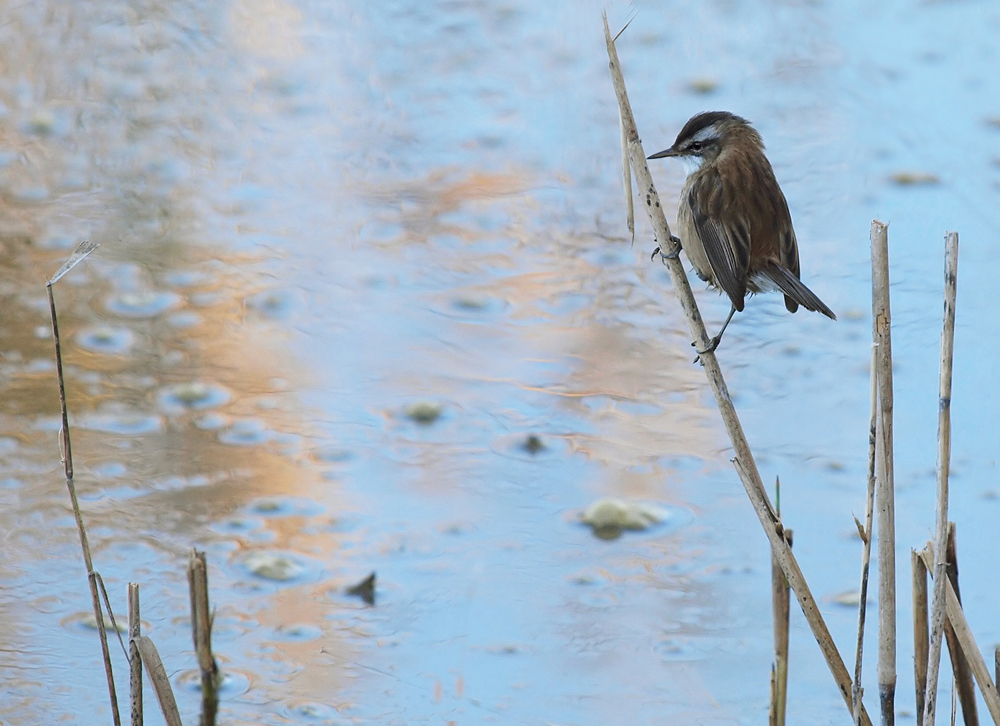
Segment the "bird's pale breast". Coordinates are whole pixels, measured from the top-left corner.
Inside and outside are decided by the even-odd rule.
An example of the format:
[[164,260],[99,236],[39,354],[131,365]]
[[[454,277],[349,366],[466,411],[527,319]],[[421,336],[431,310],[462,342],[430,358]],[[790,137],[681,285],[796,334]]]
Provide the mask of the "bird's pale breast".
[[691,176],[688,176],[681,193],[677,219],[678,233],[683,250],[690,261],[694,266],[699,277],[714,287],[719,287],[704,247],[696,230],[692,210],[688,201],[691,188]]

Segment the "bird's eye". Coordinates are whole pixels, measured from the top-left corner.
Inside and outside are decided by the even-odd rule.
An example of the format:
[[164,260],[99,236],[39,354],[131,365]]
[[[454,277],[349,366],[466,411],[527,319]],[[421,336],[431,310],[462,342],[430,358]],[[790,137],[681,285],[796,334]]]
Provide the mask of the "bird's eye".
[[703,142],[699,141],[695,141],[690,144],[690,150],[693,152],[701,152],[703,149]]

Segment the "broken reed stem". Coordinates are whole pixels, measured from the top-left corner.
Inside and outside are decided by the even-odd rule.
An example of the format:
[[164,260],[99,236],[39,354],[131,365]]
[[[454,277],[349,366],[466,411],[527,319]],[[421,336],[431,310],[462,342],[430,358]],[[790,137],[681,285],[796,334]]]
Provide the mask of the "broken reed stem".
[[86,241],[81,243],[60,269],[46,284],[55,353],[58,390],[61,415],[60,450],[66,484],[68,490],[81,544],[102,652],[114,726],[120,726],[120,717],[104,618],[88,540],[75,487],[70,433],[58,320],[52,286],[96,248],[96,244]]
[[141,636],[140,608],[139,597],[139,586],[135,583],[129,583],[127,588],[129,647],[128,656],[130,668],[130,702],[131,726],[143,726],[142,678],[142,667],[141,658],[136,640]]
[[[985,661],[975,641],[952,583],[945,576],[944,580],[945,592],[945,614],[954,629],[958,643],[969,664],[994,723],[1000,725],[1000,694],[991,678]],[[919,554],[928,570],[935,564],[935,557],[933,543],[929,543]],[[928,701],[931,693],[928,689]],[[924,726],[928,726],[925,718]]]
[[[952,624],[945,619],[944,636],[947,642],[953,671],[953,687],[957,688],[959,700],[961,704],[965,726],[978,726],[978,717],[973,679],[968,662],[959,646]],[[961,596],[958,577],[957,549],[954,522],[948,522],[948,529],[946,559],[947,565],[947,575],[961,603]]]
[[[773,685],[769,721],[770,726],[785,726],[787,698],[789,639],[790,594],[789,585],[774,554],[772,552],[772,600],[775,662],[772,678]],[[784,529],[782,535],[789,548],[792,548],[793,534],[791,529]]]
[[134,640],[154,690],[167,726],[183,726],[169,680],[153,641],[147,636],[139,636]]
[[911,549],[912,589],[914,640],[914,678],[916,705],[916,726],[922,726],[924,715],[928,658],[928,604],[927,571],[922,559],[915,550]]
[[925,706],[924,726],[934,726],[938,677],[946,601],[945,588],[947,560],[948,485],[949,481],[951,436],[950,423],[950,412],[954,339],[955,309],[957,290],[958,234],[950,231],[945,238],[944,317],[941,342],[937,468],[937,490],[935,544],[935,559],[933,567],[934,585],[929,651],[927,691]]
[[195,650],[201,675],[202,711],[201,726],[215,726],[218,706],[218,669],[211,650],[211,631],[212,621],[209,607],[206,557],[204,552],[192,549],[189,560],[188,574],[190,591],[192,632]]
[[878,679],[882,726],[891,726],[894,722],[894,700],[896,680],[896,617],[893,444],[893,391],[891,345],[891,316],[890,312],[887,225],[874,219],[871,226],[872,272],[873,340],[877,347],[877,371],[879,399],[879,412],[877,446],[876,500],[877,504],[879,597]]
[[875,496],[878,406],[877,350],[873,344],[870,365],[870,414],[868,472],[865,521],[864,528],[855,517],[855,522],[863,543],[861,583],[860,587],[858,625],[854,680],[852,692],[854,721],[855,726],[859,725],[860,713],[859,706],[862,700],[863,692],[861,684],[863,651],[872,536],[873,532],[873,516]]
[[[852,709],[851,679],[796,560],[780,533],[778,519],[768,498],[714,352],[702,354],[700,358],[735,453],[733,463],[771,545],[772,550],[797,598],[848,709]],[[628,148],[628,152],[640,197],[645,202],[647,213],[657,241],[666,256],[678,252],[680,247],[674,243],[649,170],[631,109],[615,46],[604,13],[604,26],[609,65]],[[698,350],[707,350],[710,340],[680,259],[668,257],[665,261],[676,293]],[[862,725],[870,726],[870,720],[862,704]]]
[[946,609],[948,619],[954,628],[958,642],[968,661],[995,724],[1000,724],[1000,696],[995,685],[991,679],[987,666],[975,641],[954,588],[946,578]]

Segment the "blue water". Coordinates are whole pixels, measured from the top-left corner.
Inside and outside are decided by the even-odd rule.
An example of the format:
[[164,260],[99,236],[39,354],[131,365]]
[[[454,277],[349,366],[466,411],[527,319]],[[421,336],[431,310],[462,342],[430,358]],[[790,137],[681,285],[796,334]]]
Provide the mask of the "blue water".
[[[119,600],[129,579],[143,583],[143,619],[166,661],[187,722],[197,719],[184,571],[189,546],[208,549],[221,667],[231,675],[221,708],[229,723],[760,723],[766,719],[771,658],[769,549],[729,462],[730,450],[664,268],[648,259],[654,241],[639,204],[634,247],[625,228],[617,118],[597,3],[300,3],[245,0],[223,7],[35,4],[10,10],[0,82],[0,124],[8,139],[1,176],[9,263],[0,280],[10,313],[3,326],[2,526],[1,607],[9,627],[0,661],[9,695],[0,697],[0,718],[18,724],[87,712],[109,721],[96,639],[78,623],[90,605],[58,462],[56,405],[42,284],[79,237],[103,242],[97,254],[59,283],[78,474],[97,565]],[[636,15],[617,45],[646,153],[666,148],[692,113],[719,108],[742,114],[757,126],[793,213],[805,281],[840,317],[787,313],[778,295],[754,297],[730,327],[718,355],[765,482],[781,477],[781,510],[803,569],[846,660],[852,665],[857,612],[831,599],[857,586],[861,559],[852,516],[864,517],[871,328],[869,226],[874,217],[890,223],[896,438],[899,722],[913,711],[908,551],[932,536],[944,231],[958,230],[961,247],[953,404],[953,501],[967,616],[983,649],[1000,641],[991,607],[1000,597],[989,571],[996,527],[996,321],[988,306],[997,249],[1000,135],[996,55],[1000,12],[988,3],[783,4],[738,2],[610,5],[612,28]],[[843,721],[844,707],[801,615],[793,608],[789,722]],[[588,503],[605,496],[658,504],[671,514],[658,528],[599,541],[577,519]],[[160,392],[204,381],[232,394],[209,411],[163,405]],[[284,582],[254,575],[240,564],[254,550],[288,554],[306,573]],[[135,318],[105,305],[123,294],[171,293],[171,310]],[[668,160],[651,166],[672,223],[683,170]],[[725,300],[691,277],[710,330],[729,312]],[[864,684],[874,713],[876,609],[870,608]],[[377,603],[371,608],[344,591],[375,570]],[[93,329],[113,329],[129,346],[88,346]],[[406,413],[421,402],[441,407],[438,419],[422,425]],[[933,174],[936,184],[898,185],[892,174]],[[161,422],[144,431],[121,428],[138,419]],[[522,444],[532,433],[545,447],[533,455]]]

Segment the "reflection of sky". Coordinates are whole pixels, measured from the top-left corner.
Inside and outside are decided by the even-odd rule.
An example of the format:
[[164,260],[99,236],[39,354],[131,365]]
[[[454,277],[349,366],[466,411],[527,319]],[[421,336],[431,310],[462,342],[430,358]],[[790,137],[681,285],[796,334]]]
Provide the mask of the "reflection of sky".
[[[190,380],[219,380],[234,397],[211,415],[168,418],[150,456],[117,454],[133,477],[102,494],[110,511],[129,499],[130,524],[156,544],[116,548],[105,559],[118,579],[172,572],[200,531],[217,571],[217,601],[233,624],[218,641],[233,669],[255,673],[255,688],[231,709],[258,714],[261,697],[323,702],[361,720],[539,723],[759,722],[764,712],[770,653],[767,547],[726,459],[727,451],[664,271],[648,261],[651,235],[640,208],[636,245],[628,248],[619,180],[618,128],[597,3],[289,4],[243,0],[228,17],[176,7],[175,43],[147,52],[114,23],[94,23],[91,43],[113,47],[97,71],[143,68],[140,85],[119,84],[88,98],[86,140],[68,124],[58,133],[98,148],[93,196],[56,195],[41,216],[52,229],[108,229],[102,254],[126,255],[151,238],[172,267],[184,268],[188,239],[264,255],[266,263],[222,259],[221,313],[206,308]],[[906,550],[925,541],[931,529],[943,232],[962,232],[954,403],[954,512],[963,560],[963,595],[983,646],[1000,639],[987,614],[1000,595],[983,565],[992,551],[996,429],[981,413],[998,407],[991,369],[997,329],[987,304],[992,285],[1000,132],[985,123],[999,113],[995,41],[1000,12],[981,3],[865,5],[691,2],[666,9],[643,2],[618,47],[647,153],[667,147],[689,115],[712,107],[751,118],[761,132],[795,218],[806,281],[841,317],[837,323],[803,312],[788,316],[777,296],[755,298],[729,329],[720,358],[766,481],[782,476],[782,510],[815,593],[823,597],[855,586],[859,556],[850,515],[863,513],[870,339],[868,229],[872,216],[891,221],[896,403],[900,625],[898,705],[910,707]],[[656,532],[599,543],[575,523],[575,512],[602,494],[674,504],[679,519]],[[842,718],[842,706],[801,617],[794,614],[790,719]],[[259,544],[301,553],[331,578],[310,587],[256,587],[242,580],[233,553]],[[260,434],[276,449],[287,444],[258,401],[279,374],[298,395],[303,411],[281,412],[278,429],[313,428],[274,461],[251,445],[206,457],[204,440]],[[139,415],[165,386],[188,381],[151,353],[165,337],[155,328],[134,338],[156,380],[127,402]],[[166,604],[181,588],[150,605],[150,618],[181,670],[186,642]],[[264,516],[244,502],[283,494],[317,502],[316,509]],[[292,621],[324,632],[315,639],[271,650],[263,634]],[[367,610],[339,593],[373,568],[379,573],[379,604]],[[824,603],[830,627],[847,653],[857,613]],[[668,160],[652,166],[664,199],[675,204],[682,171]],[[444,403],[441,419],[426,428],[405,418],[407,405],[425,400]],[[936,174],[940,185],[901,188],[887,178],[902,171]],[[51,37],[44,36],[53,76],[76,89]],[[729,310],[720,297],[698,293],[711,328]],[[551,447],[535,458],[517,448],[530,431]],[[867,693],[875,694],[874,661],[865,663]],[[707,96],[690,90],[696,80],[719,84]],[[230,294],[246,298],[238,315],[224,305]],[[50,607],[43,583],[34,585],[39,609]],[[629,8],[613,7],[611,26],[624,22]],[[11,99],[23,82],[4,78]],[[114,526],[93,536],[114,542]]]

